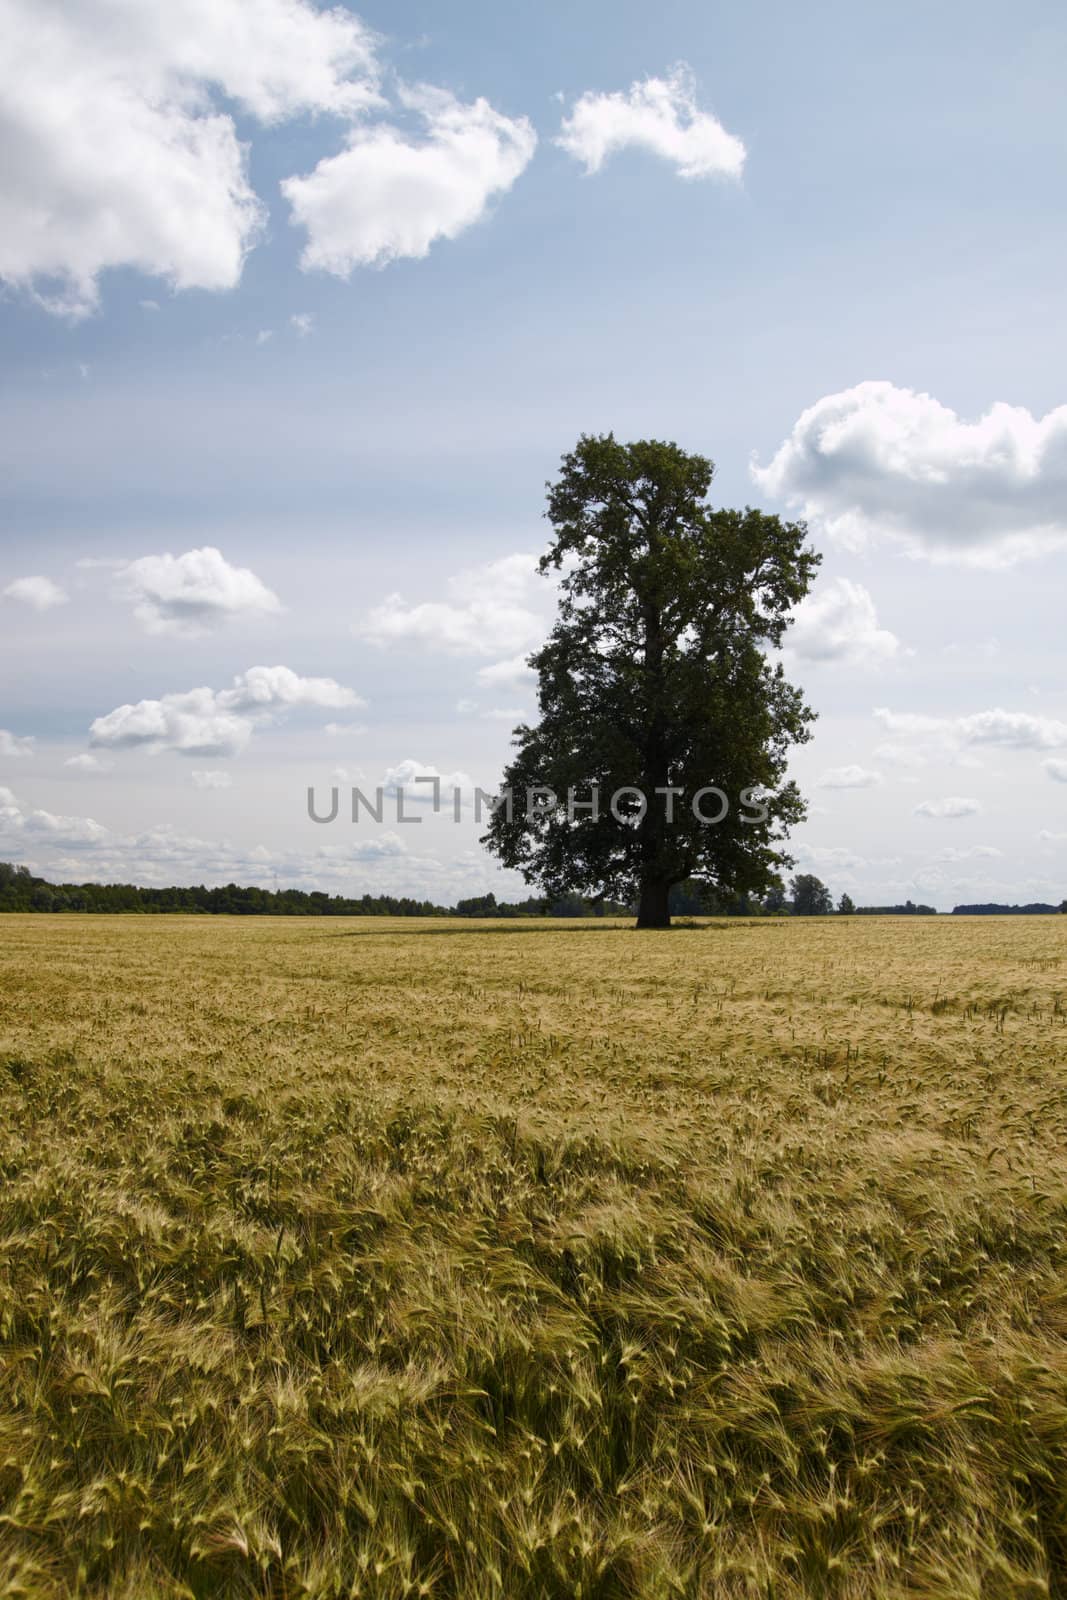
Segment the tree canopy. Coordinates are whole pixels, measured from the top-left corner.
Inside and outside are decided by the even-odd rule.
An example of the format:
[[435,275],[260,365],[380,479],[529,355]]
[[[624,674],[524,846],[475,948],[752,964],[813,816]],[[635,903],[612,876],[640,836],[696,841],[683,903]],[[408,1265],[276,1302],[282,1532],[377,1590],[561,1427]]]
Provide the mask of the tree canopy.
[[832,895],[826,885],[814,874],[800,874],[794,878],[791,885],[793,914],[803,916],[820,915],[829,914],[833,909]]
[[638,902],[638,926],[667,926],[671,886],[693,879],[705,880],[721,896],[761,895],[790,860],[779,847],[806,810],[795,784],[783,781],[789,748],[808,739],[813,714],[768,653],[781,644],[793,609],[809,589],[820,557],[806,545],[806,526],[754,510],[715,509],[706,500],[715,468],[707,458],[652,439],[624,445],[610,435],[582,438],[549,488],[547,513],[554,535],[539,569],[559,575],[559,611],[549,639],[530,660],[538,676],[539,723],[515,730],[516,749],[483,842],[505,863],[552,895],[568,891]]

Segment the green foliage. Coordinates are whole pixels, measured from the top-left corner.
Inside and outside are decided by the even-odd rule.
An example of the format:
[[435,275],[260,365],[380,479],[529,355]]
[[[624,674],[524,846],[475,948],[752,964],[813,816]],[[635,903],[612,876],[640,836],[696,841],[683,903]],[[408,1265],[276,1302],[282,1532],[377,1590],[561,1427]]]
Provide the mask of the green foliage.
[[792,913],[798,916],[826,915],[833,910],[833,901],[829,890],[819,878],[812,874],[799,874],[791,881]]
[[786,897],[785,886],[781,877],[776,875],[763,900],[763,909],[765,913],[772,915],[779,915],[787,913],[789,909]]
[[[503,779],[517,804],[496,808],[484,841],[504,862],[553,895],[571,892],[639,901],[639,925],[666,923],[670,887],[694,877],[711,882],[724,897],[762,892],[785,857],[778,846],[805,810],[795,784],[783,781],[789,747],[808,738],[812,712],[764,652],[782,642],[791,610],[809,589],[819,558],[804,544],[806,528],[754,510],[715,510],[706,503],[714,468],[708,459],[655,440],[622,445],[610,436],[582,438],[549,491],[547,514],[555,533],[540,570],[561,573],[559,614],[547,644],[530,659],[538,674],[539,723],[516,730],[517,752]],[[715,826],[698,820],[690,802],[707,785],[717,785],[729,799],[729,813]],[[773,792],[767,815],[757,819],[742,801],[746,790]],[[541,787],[553,791],[558,803],[531,810],[524,797]],[[640,789],[648,805],[631,795],[612,814],[608,799],[628,788]],[[600,796],[599,814],[579,809],[595,792]],[[669,820],[666,788],[682,790]]]
[[1066,900],[1060,907],[1042,902],[1012,905],[996,903],[984,903],[969,905],[960,905],[953,908],[953,915],[1040,915],[1061,913],[1067,905]]
[[843,915],[851,915],[855,913],[856,908],[854,903],[850,896],[846,893],[842,893],[837,908],[838,914]]
[[179,913],[298,916],[448,916],[447,908],[406,897],[366,894],[361,897],[330,896],[320,891],[270,890],[233,884],[209,889],[203,886],[155,888],[116,884],[53,885],[31,875],[26,867],[0,863],[0,912],[11,911],[174,914]]
[[909,899],[903,904],[884,906],[860,906],[856,908],[856,915],[892,916],[911,915],[934,916],[938,914],[935,907],[923,904],[916,904]]

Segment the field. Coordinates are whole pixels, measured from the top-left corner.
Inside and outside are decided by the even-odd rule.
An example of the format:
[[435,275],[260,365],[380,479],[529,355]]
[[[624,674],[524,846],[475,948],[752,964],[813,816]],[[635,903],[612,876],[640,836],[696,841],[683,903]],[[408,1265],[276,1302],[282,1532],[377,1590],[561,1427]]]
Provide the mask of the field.
[[0,933],[0,1596],[180,1597],[223,1596],[605,1600],[609,1597],[942,1597],[948,1600],[1067,1595],[1067,918],[759,921],[641,934],[614,925],[10,916]]

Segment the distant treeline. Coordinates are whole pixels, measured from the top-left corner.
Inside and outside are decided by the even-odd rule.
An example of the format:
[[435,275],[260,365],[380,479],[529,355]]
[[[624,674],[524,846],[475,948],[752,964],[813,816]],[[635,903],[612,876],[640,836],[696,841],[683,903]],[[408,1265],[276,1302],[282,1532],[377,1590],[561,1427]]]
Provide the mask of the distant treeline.
[[26,867],[0,862],[0,912],[188,914],[307,916],[380,916],[439,917],[455,915],[502,917],[535,916],[584,916],[594,914],[627,914],[630,908],[610,901],[594,906],[577,896],[554,900],[535,897],[516,903],[498,902],[492,894],[459,901],[455,908],[409,897],[367,894],[351,897],[294,889],[271,890],[235,885],[150,888],[126,884],[55,884],[31,874]]
[[[151,888],[127,884],[55,884],[31,874],[26,867],[0,862],[0,912],[271,915],[281,916],[528,917],[632,916],[634,906],[610,899],[589,900],[577,895],[530,897],[518,902],[497,901],[493,892],[459,900],[453,908],[428,901],[386,894],[352,897],[295,889],[272,890],[234,884],[210,888],[203,886]],[[824,914],[834,909],[828,893],[817,878],[794,880],[816,890],[814,902],[785,900],[784,893],[761,902],[751,897],[720,898],[710,885],[690,881],[675,886],[671,894],[671,914],[740,917]],[[1059,906],[1043,903],[1014,906],[991,904],[954,907],[953,915],[1035,915],[1067,911],[1067,900]],[[910,902],[886,906],[856,906],[844,895],[837,911],[845,914],[893,916],[938,914],[932,906]]]
[[1022,905],[1011,905],[991,903],[968,905],[960,905],[953,908],[953,915],[1024,915],[1057,914],[1067,912],[1067,900],[1058,906],[1045,903],[1033,903]]
[[902,904],[883,906],[860,906],[855,908],[855,915],[937,915],[936,908],[923,904],[916,904],[909,900]]
[[407,897],[367,894],[355,899],[289,888],[275,891],[233,884],[211,888],[204,886],[149,888],[126,884],[54,884],[30,874],[27,869],[0,862],[0,911],[45,912],[237,914],[266,915],[344,915],[440,916],[449,914],[446,908]]

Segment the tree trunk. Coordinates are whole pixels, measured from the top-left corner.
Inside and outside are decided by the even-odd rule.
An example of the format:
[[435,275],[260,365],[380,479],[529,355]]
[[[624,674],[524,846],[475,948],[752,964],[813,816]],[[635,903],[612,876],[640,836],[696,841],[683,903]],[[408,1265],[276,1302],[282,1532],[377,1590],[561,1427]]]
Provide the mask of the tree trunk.
[[670,885],[666,880],[646,880],[641,883],[637,921],[636,925],[638,929],[665,929],[671,926],[669,903]]

